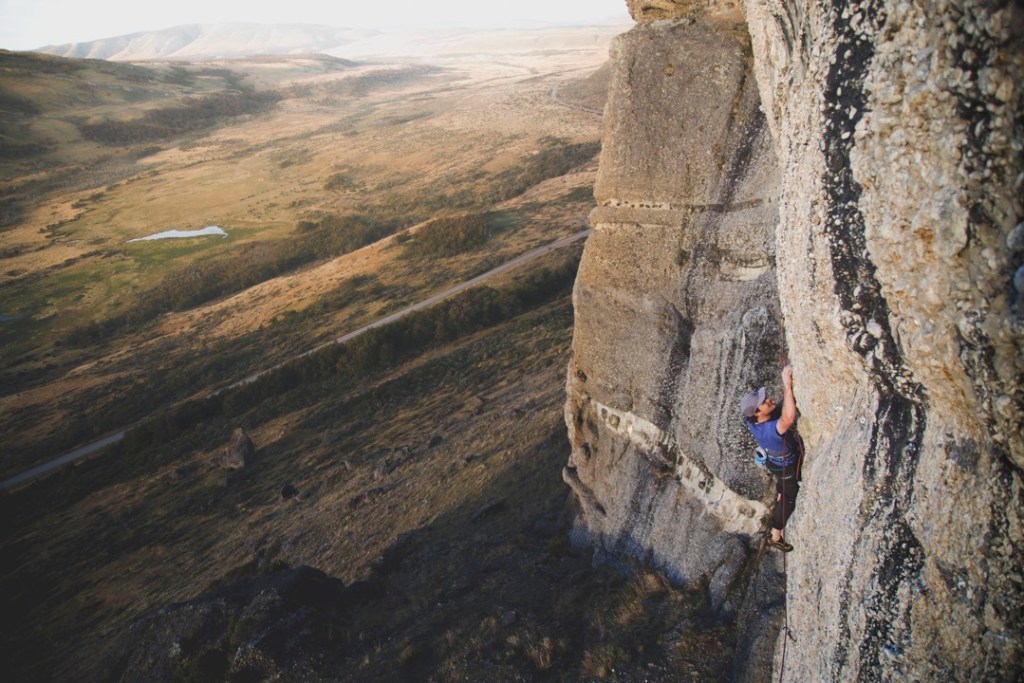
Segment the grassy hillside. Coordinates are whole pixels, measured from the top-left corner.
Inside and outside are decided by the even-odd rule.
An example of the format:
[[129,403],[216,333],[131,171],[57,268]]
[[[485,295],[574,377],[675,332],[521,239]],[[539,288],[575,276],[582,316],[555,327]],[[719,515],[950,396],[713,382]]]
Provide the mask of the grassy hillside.
[[[208,587],[286,566],[311,565],[346,582],[370,581],[375,595],[352,608],[346,646],[326,650],[315,667],[321,680],[728,680],[730,636],[707,623],[699,597],[674,588],[656,574],[637,566],[634,577],[591,567],[589,554],[568,546],[569,500],[560,476],[567,450],[562,414],[564,369],[571,337],[570,270],[562,285],[545,288],[544,300],[416,352],[356,364],[357,350],[332,354],[321,370],[290,387],[280,384],[267,400],[226,401],[218,414],[198,419],[179,435],[133,443],[4,498],[5,529],[0,587],[9,598],[6,641],[14,644],[12,665],[20,680],[79,680],[122,665],[139,644],[126,634],[129,622],[157,606],[194,597]],[[235,473],[220,469],[216,463],[236,425],[246,425],[258,449],[249,467]],[[181,661],[182,675],[217,681],[211,662],[238,649],[229,633],[211,650],[197,650]],[[553,261],[498,284],[493,291],[508,294],[576,260],[572,255],[555,255]],[[65,657],[49,658],[51,642],[63,643]],[[292,498],[282,494],[287,484],[297,492]]]
[[[360,65],[328,57],[265,58],[198,64],[117,65],[15,53],[2,53],[3,131],[29,130],[44,151],[0,160],[6,170],[0,192],[7,206],[0,263],[1,429],[9,442],[0,466],[3,477],[198,393],[239,379],[521,253],[581,228],[588,207],[598,123],[546,100],[545,86],[526,68],[497,65],[463,70],[399,64]],[[405,244],[422,223],[465,214],[488,215],[487,239],[453,252],[419,256]],[[197,229],[211,224],[224,228],[227,237],[128,242],[167,229]]]
[[[732,636],[707,621],[702,601],[641,566],[628,573],[592,568],[589,553],[569,546],[570,497],[560,475],[568,451],[561,407],[573,324],[570,292],[581,246],[570,247],[395,324],[305,357],[299,355],[370,321],[584,227],[596,168],[600,118],[550,100],[553,83],[587,77],[599,64],[585,51],[575,63],[562,52],[554,69],[539,54],[501,63],[360,65],[322,57],[268,58],[190,65],[117,65],[0,53],[0,130],[4,136],[0,270],[0,431],[4,435],[3,477],[111,430],[132,427],[124,441],[106,452],[1,497],[0,575],[9,676],[19,680],[107,680],[147,656],[131,623],[167,605],[255,581],[284,567],[311,566],[363,591],[338,622],[318,622],[307,635],[319,648],[271,662],[285,680],[727,680]],[[226,680],[253,619],[184,643],[155,640],[159,658],[171,656],[175,680]],[[257,451],[244,470],[226,471],[219,462],[235,427],[251,433]],[[128,242],[153,232],[220,225],[228,236]],[[278,363],[283,366],[242,388],[209,393]],[[599,77],[581,86],[592,100]]]

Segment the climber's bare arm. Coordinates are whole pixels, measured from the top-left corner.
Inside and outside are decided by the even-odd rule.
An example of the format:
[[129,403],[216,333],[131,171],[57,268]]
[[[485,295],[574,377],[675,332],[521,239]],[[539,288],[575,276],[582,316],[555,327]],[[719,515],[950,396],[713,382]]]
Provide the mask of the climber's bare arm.
[[781,435],[788,431],[795,422],[797,414],[794,396],[792,386],[792,376],[793,370],[792,366],[788,365],[782,369],[783,396],[781,416],[777,422],[776,427],[777,432]]

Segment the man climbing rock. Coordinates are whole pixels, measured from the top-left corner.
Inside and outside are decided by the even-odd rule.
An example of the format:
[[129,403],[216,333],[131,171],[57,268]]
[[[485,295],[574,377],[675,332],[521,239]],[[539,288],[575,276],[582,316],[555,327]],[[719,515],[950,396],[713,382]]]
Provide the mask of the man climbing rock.
[[768,395],[764,387],[746,394],[740,399],[740,410],[750,431],[758,445],[765,453],[767,469],[776,477],[776,498],[772,520],[770,546],[785,552],[791,551],[794,547],[783,539],[783,530],[794,509],[799,486],[803,444],[796,430],[797,412],[792,386],[792,366],[787,365],[782,370],[783,397],[781,407]]

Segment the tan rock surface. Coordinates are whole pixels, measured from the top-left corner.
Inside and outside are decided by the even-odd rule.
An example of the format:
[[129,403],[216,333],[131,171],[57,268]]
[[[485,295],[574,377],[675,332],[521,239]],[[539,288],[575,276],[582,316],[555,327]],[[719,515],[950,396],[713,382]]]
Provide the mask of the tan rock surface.
[[778,192],[773,151],[751,72],[749,50],[740,31],[721,32],[706,22],[640,24],[613,46],[613,66],[601,162],[595,193],[599,205],[590,216],[594,227],[581,264],[575,293],[576,323],[566,416],[574,449],[565,476],[583,508],[577,524],[577,539],[593,542],[602,556],[625,552],[647,557],[680,582],[708,585],[712,605],[723,613],[735,613],[743,599],[741,575],[756,546],[755,536],[771,496],[767,476],[752,466],[743,426],[734,419],[735,401],[748,382],[773,378],[782,352],[781,322],[772,267]]
[[743,14],[743,3],[739,0],[715,0],[711,2],[707,0],[626,0],[631,15],[636,21],[641,22],[687,18],[726,18],[732,20],[742,20]]
[[[1014,230],[1021,220],[1024,17],[1011,3],[950,2],[856,5],[750,0],[745,4],[753,58],[748,70],[733,25],[700,19],[680,3],[629,3],[640,25],[616,44],[592,235],[577,280],[574,355],[568,382],[567,422],[574,442],[569,479],[582,494],[578,530],[603,552],[625,551],[650,558],[681,580],[708,583],[713,602],[746,589],[741,580],[723,590],[731,549],[750,543],[751,527],[722,510],[738,500],[760,512],[766,488],[740,459],[749,447],[735,408],[740,392],[768,381],[784,355],[796,365],[796,394],[809,451],[799,502],[787,535],[797,548],[787,559],[787,615],[798,645],[789,644],[785,680],[1012,680],[1021,672],[1024,618],[1021,580],[1024,388],[1021,297],[1012,283],[1024,257]],[[735,159],[746,149],[749,161],[738,174]]]
[[1015,265],[1004,240],[1021,215],[1013,179],[1021,172],[1021,130],[1010,123],[1022,110],[1009,85],[1022,76],[1021,17],[1008,9],[995,12],[979,3],[938,3],[926,10],[904,3],[826,11],[811,3],[748,3],[760,85],[777,131],[783,175],[779,241],[779,282],[788,343],[802,378],[797,391],[814,455],[806,468],[804,510],[794,518],[793,537],[816,540],[789,564],[789,609],[801,645],[786,662],[787,676],[913,680],[995,680],[1021,668],[1020,551],[1021,398],[1020,313],[1005,294]]

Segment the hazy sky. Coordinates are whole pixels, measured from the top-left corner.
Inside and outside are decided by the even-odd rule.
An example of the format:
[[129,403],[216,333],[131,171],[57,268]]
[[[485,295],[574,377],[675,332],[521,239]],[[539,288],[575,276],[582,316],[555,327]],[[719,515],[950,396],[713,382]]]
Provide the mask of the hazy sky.
[[0,0],[0,49],[25,50],[53,44],[81,42],[141,31],[162,29],[182,24],[223,22],[306,23],[346,27],[372,28],[453,23],[488,27],[542,22],[559,23],[598,22],[611,19],[629,21],[625,0],[358,0],[277,0],[270,2],[257,0],[93,0]]

